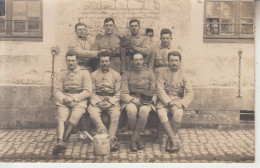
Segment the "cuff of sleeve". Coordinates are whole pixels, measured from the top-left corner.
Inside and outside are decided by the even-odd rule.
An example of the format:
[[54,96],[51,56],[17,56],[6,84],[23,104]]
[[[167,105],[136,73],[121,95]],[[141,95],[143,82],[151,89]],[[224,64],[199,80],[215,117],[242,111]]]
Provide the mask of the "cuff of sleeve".
[[80,100],[78,96],[76,95],[71,95],[71,96],[74,100],[75,102],[79,102]]

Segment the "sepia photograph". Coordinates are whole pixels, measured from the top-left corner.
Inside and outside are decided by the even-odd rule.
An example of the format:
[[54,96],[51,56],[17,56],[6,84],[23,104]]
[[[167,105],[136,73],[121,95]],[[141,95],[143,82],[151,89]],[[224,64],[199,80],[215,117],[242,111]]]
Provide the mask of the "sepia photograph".
[[260,10],[260,2],[252,0],[0,0],[0,163],[134,163],[255,163],[255,132],[255,64],[255,41],[257,6]]

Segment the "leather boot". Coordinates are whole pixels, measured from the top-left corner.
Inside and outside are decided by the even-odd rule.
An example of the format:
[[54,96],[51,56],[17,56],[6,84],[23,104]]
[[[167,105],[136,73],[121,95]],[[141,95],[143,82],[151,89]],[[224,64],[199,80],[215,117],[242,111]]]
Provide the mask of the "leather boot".
[[130,144],[130,147],[131,151],[136,152],[138,150],[137,145],[138,135],[138,131],[135,130],[133,133]]
[[144,143],[141,139],[140,135],[137,140],[137,146],[138,150],[143,150],[145,148]]
[[166,142],[166,146],[165,150],[169,152],[171,149],[171,143],[169,137],[168,137]]
[[173,132],[171,124],[167,121],[168,122],[162,123],[162,124],[166,133],[167,133],[170,144],[169,142],[170,145],[170,149],[166,144],[166,148],[167,146],[168,148],[169,149],[165,148],[167,149],[165,150],[169,152],[174,152],[174,132]]
[[64,135],[64,142],[68,142],[69,139],[71,134],[72,134],[73,128],[74,130],[74,125],[70,123],[69,123],[66,129],[66,131]]

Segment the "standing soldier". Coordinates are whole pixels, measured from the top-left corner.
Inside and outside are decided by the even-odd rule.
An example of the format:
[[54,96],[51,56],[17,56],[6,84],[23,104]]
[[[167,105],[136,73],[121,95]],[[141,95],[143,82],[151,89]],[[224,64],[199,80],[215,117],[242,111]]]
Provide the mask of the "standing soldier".
[[104,24],[105,34],[103,35],[97,35],[97,37],[94,44],[92,49],[100,51],[101,50],[106,50],[110,52],[111,52],[111,56],[110,60],[111,64],[111,67],[118,72],[121,73],[121,62],[120,43],[120,39],[114,34],[115,26],[115,22],[113,18],[107,18],[104,20]]
[[[57,101],[56,104],[58,107],[58,111],[56,116],[57,120],[57,144],[53,150],[53,154],[57,154],[66,149],[63,142],[67,142],[74,127],[77,123],[81,116],[84,114],[87,107],[87,98],[91,96],[92,92],[92,85],[91,78],[88,72],[85,68],[78,66],[78,60],[76,55],[72,53],[68,52],[66,55],[67,69],[62,71],[57,76],[55,84],[55,97]],[[68,123],[65,130],[65,123],[68,119]]]
[[110,57],[109,53],[105,53],[102,55],[100,55],[100,68],[91,74],[93,85],[93,93],[90,99],[90,104],[88,108],[88,112],[96,127],[98,133],[107,133],[107,130],[101,119],[101,112],[108,112],[110,115],[110,121],[111,119],[109,130],[109,134],[111,146],[111,151],[119,150],[119,145],[116,137],[115,137],[118,127],[119,120],[120,114],[120,109],[121,109],[119,101],[120,101],[120,94],[121,78],[120,74],[111,68],[110,67]]
[[[87,35],[87,28],[86,24],[80,22],[75,25],[75,37],[73,41],[69,44],[69,49],[70,53],[74,53],[78,58],[78,65],[86,68],[90,73],[96,69],[98,65],[97,64],[97,54],[102,53],[100,52],[105,52],[105,50],[97,51],[91,51],[92,45],[91,41],[90,40]],[[89,131],[90,127],[90,121],[87,113],[85,113],[80,120],[78,125],[80,126],[78,127],[80,131]]]
[[[169,66],[167,69],[160,71],[157,77],[157,95],[159,99],[157,103],[157,110],[160,121],[162,124],[164,129],[168,136],[166,147],[166,151],[173,152],[178,151],[181,147],[179,142],[176,137],[178,133],[182,121],[183,111],[190,103],[193,99],[194,96],[191,84],[187,78],[187,77],[183,75],[180,68],[181,60],[181,53],[173,51],[168,54],[168,58]],[[167,115],[169,111],[173,116],[170,122]]]
[[143,55],[140,53],[136,53],[131,57],[133,68],[130,70],[125,72],[122,78],[121,93],[121,99],[123,103],[122,108],[125,108],[127,113],[128,119],[128,123],[129,127],[133,132],[130,147],[131,151],[135,151],[143,149],[144,145],[140,138],[140,134],[144,129],[146,125],[149,114],[152,109],[155,110],[155,106],[153,104],[155,97],[156,97],[154,92],[155,90],[155,77],[152,71],[148,70],[148,69],[143,67]]
[[125,48],[126,55],[125,60],[122,60],[122,67],[124,70],[128,70],[132,67],[129,67],[130,63],[130,55],[131,57],[134,53],[138,52],[142,54],[144,58],[144,65],[149,68],[150,64],[148,67],[148,55],[150,54],[149,50],[150,50],[149,44],[150,46],[149,38],[145,36],[141,36],[140,33],[140,21],[136,19],[131,19],[129,23],[131,35],[130,35],[123,37],[122,42],[122,47]]
[[155,59],[154,62],[154,72],[156,76],[159,72],[159,71],[168,67],[168,54],[171,50],[172,52],[173,46],[171,45],[172,37],[172,32],[168,29],[162,29],[160,33],[160,38],[161,44],[156,47],[155,48],[154,52],[151,53],[153,54],[152,58]]
[[99,51],[91,51],[92,45],[87,35],[87,28],[85,24],[80,22],[75,25],[75,35],[76,35],[74,39],[69,45],[69,51],[76,54],[79,59],[78,58],[79,65],[84,67],[88,69],[90,73],[91,72],[94,71],[97,67],[96,63],[97,61],[97,54],[104,51],[105,50]]

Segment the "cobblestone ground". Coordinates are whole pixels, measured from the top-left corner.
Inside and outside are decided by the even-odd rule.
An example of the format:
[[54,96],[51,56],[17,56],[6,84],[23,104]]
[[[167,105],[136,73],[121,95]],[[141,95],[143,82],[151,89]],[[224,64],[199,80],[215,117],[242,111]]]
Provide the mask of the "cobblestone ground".
[[120,150],[112,153],[108,156],[95,156],[93,153],[94,147],[92,142],[80,140],[79,141],[77,133],[72,135],[68,144],[66,152],[64,154],[54,158],[52,155],[52,150],[56,143],[56,133],[54,129],[20,130],[0,130],[0,162],[69,162],[73,163],[78,162],[89,162],[93,163],[97,162],[124,163],[130,163],[134,162],[138,163],[142,162],[149,163],[162,163],[166,162],[177,163],[227,163],[242,162],[249,163],[254,162],[255,158],[255,140],[254,142],[255,133],[254,129],[234,130],[202,129],[180,129],[179,139],[182,145],[182,149],[176,153],[169,153],[164,151],[166,138],[164,137],[162,145],[158,145],[158,140],[147,136],[145,136],[145,150],[141,150],[137,152],[131,152],[129,148],[129,138],[128,134],[121,134],[120,137],[126,137],[124,138],[120,138]]

